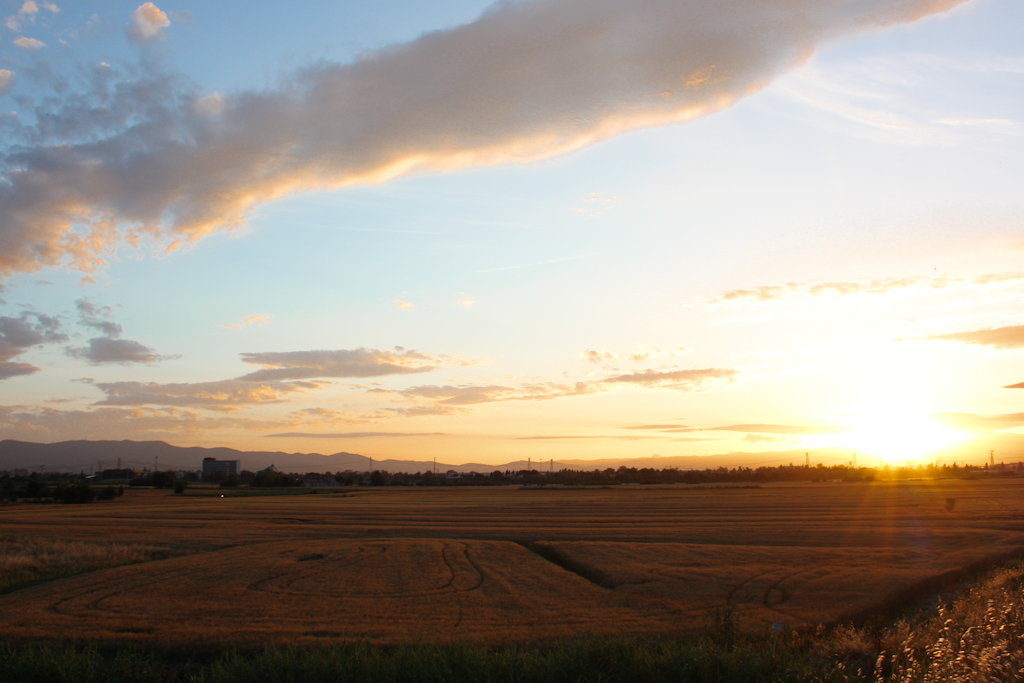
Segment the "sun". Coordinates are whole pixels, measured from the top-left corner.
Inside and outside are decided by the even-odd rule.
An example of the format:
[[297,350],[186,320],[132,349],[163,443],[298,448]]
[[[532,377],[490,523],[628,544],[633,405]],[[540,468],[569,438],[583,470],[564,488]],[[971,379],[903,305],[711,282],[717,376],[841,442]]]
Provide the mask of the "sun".
[[972,438],[968,434],[949,428],[930,414],[902,403],[874,404],[870,409],[847,418],[851,429],[843,438],[844,444],[858,452],[868,456],[873,456],[886,463],[918,463],[932,460],[936,454],[956,443]]

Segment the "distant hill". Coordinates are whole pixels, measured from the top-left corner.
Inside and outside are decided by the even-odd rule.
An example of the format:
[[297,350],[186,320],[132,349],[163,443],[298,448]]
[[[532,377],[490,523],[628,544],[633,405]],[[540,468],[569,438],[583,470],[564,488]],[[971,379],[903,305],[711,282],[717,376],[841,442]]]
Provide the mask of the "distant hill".
[[[48,444],[6,440],[0,442],[0,471],[22,469],[32,471],[83,472],[117,468],[198,470],[205,456],[224,460],[240,460],[243,469],[255,471],[273,465],[283,472],[335,472],[349,470],[360,471],[372,468],[393,472],[423,472],[435,467],[432,461],[398,460],[372,460],[366,456],[345,452],[331,454],[242,451],[226,448],[178,447],[159,441],[70,441]],[[532,469],[543,471],[550,469],[603,469],[620,467],[700,469],[743,466],[775,466],[792,463],[802,466],[805,451],[748,453],[735,453],[706,456],[686,456],[554,461],[522,460],[496,465],[473,463],[458,465],[436,462],[437,471],[480,472]],[[810,455],[812,465],[822,462],[827,465],[843,462],[848,455],[844,450],[817,450]]]

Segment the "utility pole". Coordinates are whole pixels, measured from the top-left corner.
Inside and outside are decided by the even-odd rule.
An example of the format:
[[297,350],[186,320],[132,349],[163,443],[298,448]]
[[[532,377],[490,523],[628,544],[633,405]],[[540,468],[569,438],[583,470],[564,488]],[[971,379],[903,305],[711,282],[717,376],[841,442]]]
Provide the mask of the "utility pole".
[[433,472],[436,476],[436,457],[434,457],[433,460]]
[[154,471],[153,469],[154,473],[158,471],[158,464],[159,458],[157,455],[155,458]]
[[994,468],[994,450],[990,450],[990,466]]
[[809,470],[809,452],[805,452],[805,468]]
[[549,474],[553,474],[553,459],[550,460]]
[[530,471],[532,471],[532,458],[528,457],[528,466],[527,470]]

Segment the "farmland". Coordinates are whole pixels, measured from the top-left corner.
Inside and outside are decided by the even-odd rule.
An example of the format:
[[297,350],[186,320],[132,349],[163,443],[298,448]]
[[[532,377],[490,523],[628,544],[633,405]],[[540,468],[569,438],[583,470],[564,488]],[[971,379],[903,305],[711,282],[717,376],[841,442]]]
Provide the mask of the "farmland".
[[701,629],[730,605],[742,629],[757,632],[777,620],[803,630],[870,611],[937,578],[1024,550],[1024,488],[1020,479],[956,480],[857,483],[806,483],[755,487],[635,486],[594,489],[484,489],[376,488],[354,493],[258,497],[180,496],[155,490],[129,491],[118,500],[81,506],[22,504],[0,507],[0,536],[6,543],[67,542],[145,549],[144,560],[41,583],[0,596],[0,634],[10,637],[78,636],[91,639],[146,642],[330,643],[361,639],[376,643],[443,642],[467,639],[497,643],[537,642],[587,633],[677,635]]

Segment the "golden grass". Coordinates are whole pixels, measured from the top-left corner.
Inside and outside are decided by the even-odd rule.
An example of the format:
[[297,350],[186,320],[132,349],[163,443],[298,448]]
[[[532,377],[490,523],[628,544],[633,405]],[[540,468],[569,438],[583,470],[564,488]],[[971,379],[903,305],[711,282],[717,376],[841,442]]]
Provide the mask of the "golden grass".
[[[257,498],[206,498],[153,491],[129,491],[115,504],[100,506],[11,506],[0,509],[0,537],[71,538],[93,544],[160,545],[189,556],[101,571],[0,596],[0,635],[149,639],[164,641],[265,641],[299,643],[365,638],[378,642],[447,642],[462,636],[497,643],[529,641],[581,633],[674,633],[701,629],[715,611],[732,604],[743,628],[760,631],[777,619],[802,629],[875,607],[921,581],[1024,549],[1024,480],[772,485],[754,489],[685,487],[553,490],[380,488],[349,496],[288,496]],[[945,510],[946,498],[958,500],[954,512]]]
[[70,541],[57,538],[0,538],[0,592],[23,584],[149,560],[164,555],[165,551],[149,545],[96,542]]
[[731,605],[738,627],[749,632],[764,631],[776,620],[804,629],[834,622],[871,610],[885,598],[914,588],[920,581],[982,561],[991,555],[991,548],[978,538],[976,543],[965,548],[941,546],[893,548],[818,548],[783,546],[746,546],[643,543],[544,542],[536,544],[539,552],[628,598],[628,603],[648,614],[688,621],[697,628],[716,609]]
[[576,636],[588,631],[604,633],[663,631],[668,626],[628,608],[623,601],[570,572],[555,567],[519,545],[504,542],[395,539],[380,541],[271,542],[110,570],[20,592],[5,599],[0,628],[9,636],[36,637],[73,630],[79,637],[146,639],[162,641],[321,642],[363,639],[384,643],[425,641],[440,642],[463,638],[501,642]]

